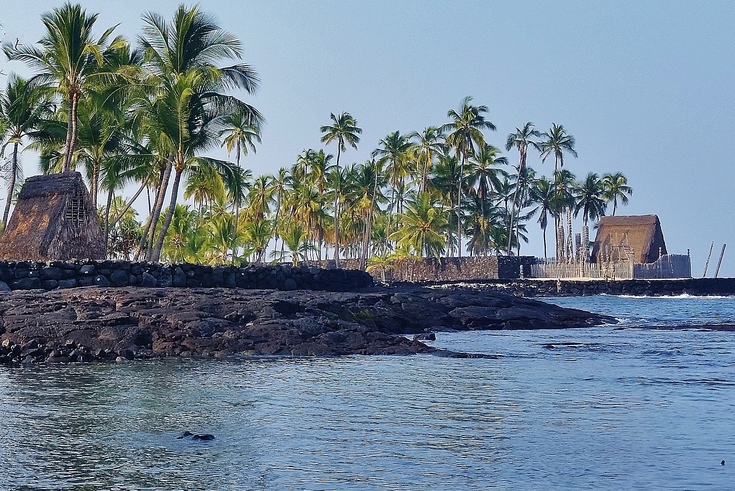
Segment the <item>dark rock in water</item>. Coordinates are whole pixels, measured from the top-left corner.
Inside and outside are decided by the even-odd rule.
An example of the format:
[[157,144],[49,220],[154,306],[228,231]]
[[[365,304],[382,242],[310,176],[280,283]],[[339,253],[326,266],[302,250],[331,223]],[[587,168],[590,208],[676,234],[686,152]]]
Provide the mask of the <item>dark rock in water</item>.
[[418,333],[413,336],[413,340],[416,341],[432,341],[436,340],[436,336],[434,332],[427,332],[425,333]]
[[186,431],[176,438],[180,439],[191,438],[192,440],[205,441],[210,441],[215,439],[214,435],[210,434],[194,434],[188,431]]
[[[602,323],[615,323],[614,319],[487,290],[467,288],[377,287],[352,292],[252,290],[228,288],[145,288],[132,287],[93,287],[45,291],[16,291],[0,295],[0,364],[16,364],[26,360],[55,362],[101,360],[106,361],[171,356],[223,358],[240,355],[329,356],[353,354],[396,354],[435,353],[439,351],[420,341],[435,339],[433,331],[488,329],[523,329],[584,327]],[[418,334],[414,340],[404,336]],[[338,273],[330,279],[341,280]]]

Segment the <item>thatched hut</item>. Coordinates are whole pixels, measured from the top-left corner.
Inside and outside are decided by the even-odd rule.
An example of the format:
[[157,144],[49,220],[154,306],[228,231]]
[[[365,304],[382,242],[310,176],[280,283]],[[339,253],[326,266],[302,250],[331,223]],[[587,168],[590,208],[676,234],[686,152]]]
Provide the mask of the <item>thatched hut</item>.
[[667,254],[665,243],[659,219],[656,215],[643,215],[641,216],[605,216],[600,220],[592,253],[592,262],[596,263],[615,262],[654,263],[660,256]]
[[80,174],[75,171],[28,178],[20,191],[16,206],[6,229],[0,237],[0,259],[44,261],[55,260],[67,260],[75,258],[103,259],[105,254],[104,235],[87,189]]

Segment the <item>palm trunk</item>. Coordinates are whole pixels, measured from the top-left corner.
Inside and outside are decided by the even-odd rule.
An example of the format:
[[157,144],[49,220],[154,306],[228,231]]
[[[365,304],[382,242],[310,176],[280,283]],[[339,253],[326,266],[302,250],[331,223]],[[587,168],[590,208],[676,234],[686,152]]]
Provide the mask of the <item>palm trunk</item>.
[[543,239],[544,260],[546,263],[547,259],[547,247],[546,230],[546,226],[545,228],[544,226],[542,235]]
[[72,157],[76,143],[77,129],[77,115],[79,94],[75,91],[70,94],[70,107],[68,119],[68,127],[66,140],[65,157],[63,171],[67,172],[71,170]]
[[19,143],[16,141],[13,146],[13,154],[10,181],[8,185],[8,191],[6,203],[3,216],[3,231],[7,228],[9,213],[12,201],[12,198],[15,186],[18,169],[18,149]]
[[111,188],[108,192],[105,211],[105,229],[104,233],[105,237],[105,258],[107,258],[108,250],[110,226],[110,210],[113,197],[113,192]]
[[155,263],[159,261],[164,239],[173,217],[177,200],[178,189],[181,181],[183,170],[176,169],[175,176],[172,188],[172,193],[168,209],[160,232],[158,236],[151,260]]
[[461,210],[462,184],[463,173],[465,161],[465,156],[463,152],[460,168],[460,172],[458,178],[458,192],[456,208],[457,224],[457,248],[458,252],[457,257],[460,258],[462,257],[461,244],[461,221],[460,216]]
[[161,214],[166,193],[172,169],[172,163],[169,161],[164,169],[156,195],[153,208],[146,233],[141,241],[141,248],[147,237],[147,244],[146,257],[149,261],[152,258],[153,246],[155,235],[155,230]]
[[335,214],[334,220],[335,240],[335,244],[334,257],[335,265],[338,269],[340,266],[339,262],[340,244],[339,226],[340,218],[339,202],[338,198],[341,191],[341,175],[339,175],[340,171],[341,142],[338,142],[338,150],[336,163],[338,175],[338,189],[335,190],[334,206]]

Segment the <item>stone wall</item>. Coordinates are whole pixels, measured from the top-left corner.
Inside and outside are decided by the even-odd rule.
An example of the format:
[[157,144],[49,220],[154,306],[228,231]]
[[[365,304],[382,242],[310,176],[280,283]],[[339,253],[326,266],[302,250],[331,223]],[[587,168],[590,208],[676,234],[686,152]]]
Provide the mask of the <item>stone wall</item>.
[[213,267],[189,264],[169,265],[141,262],[113,261],[82,261],[64,262],[58,261],[46,263],[23,261],[0,261],[0,290],[19,290],[69,288],[84,286],[95,286],[190,287],[213,287],[290,290],[303,289],[330,291],[347,291],[372,285],[373,281],[369,274],[355,270],[328,270],[304,267],[294,268],[289,265],[236,267],[232,266]]
[[[531,256],[473,256],[458,258],[437,258],[407,259],[385,267],[378,267],[370,268],[370,273],[376,281],[395,282],[449,282],[481,280],[529,278],[532,274],[531,267],[536,262],[536,258]],[[359,269],[359,262],[355,260],[340,260],[340,267],[348,269]],[[319,262],[320,266],[328,269],[336,267],[333,260],[327,260]]]

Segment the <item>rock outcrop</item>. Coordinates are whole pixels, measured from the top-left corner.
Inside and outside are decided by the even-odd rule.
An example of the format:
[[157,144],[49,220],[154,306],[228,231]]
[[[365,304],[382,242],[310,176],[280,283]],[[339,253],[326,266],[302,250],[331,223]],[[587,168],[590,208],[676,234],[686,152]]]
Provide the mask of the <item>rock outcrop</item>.
[[456,288],[373,288],[357,292],[250,290],[231,288],[200,288],[86,287],[51,291],[16,291],[0,294],[0,364],[130,359],[170,356],[293,355],[297,356],[363,354],[406,354],[435,352],[433,348],[406,335],[444,330],[537,329],[579,327],[614,321],[610,318],[490,291]]

